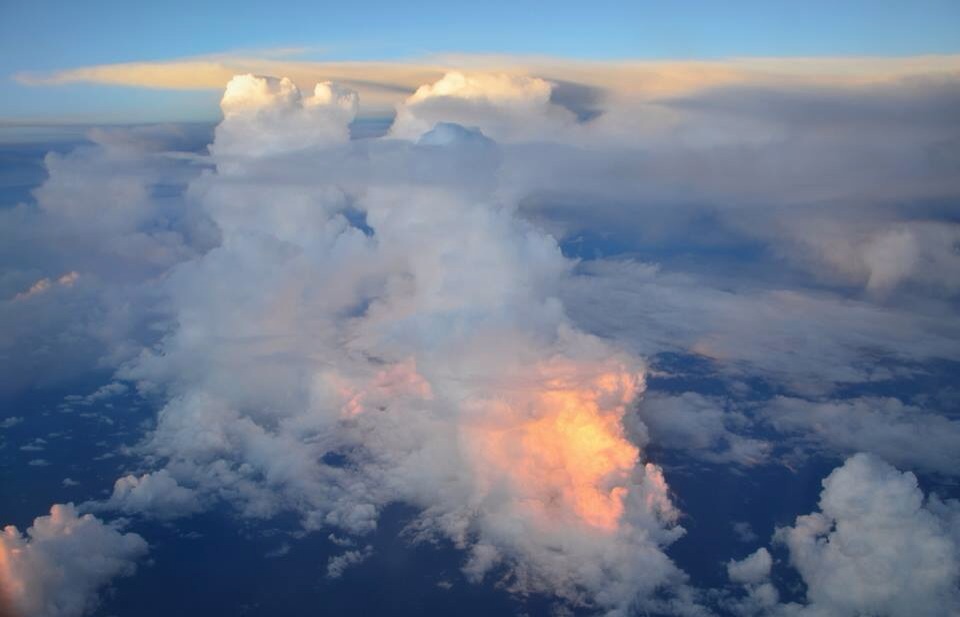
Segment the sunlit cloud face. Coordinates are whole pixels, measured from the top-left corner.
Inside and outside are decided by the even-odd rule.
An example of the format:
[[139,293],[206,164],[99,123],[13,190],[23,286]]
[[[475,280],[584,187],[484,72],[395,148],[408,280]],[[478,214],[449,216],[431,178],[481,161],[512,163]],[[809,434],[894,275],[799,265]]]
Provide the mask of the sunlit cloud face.
[[[631,475],[639,459],[639,450],[623,436],[622,419],[628,405],[634,401],[642,385],[641,378],[621,366],[598,367],[577,365],[569,361],[546,361],[536,367],[528,382],[502,385],[496,398],[481,410],[474,411],[476,419],[466,430],[464,437],[481,480],[482,492],[492,491],[500,482],[507,482],[516,494],[514,507],[518,516],[536,525],[551,526],[583,525],[607,532],[615,532],[620,524]],[[597,372],[605,368],[610,372]]]

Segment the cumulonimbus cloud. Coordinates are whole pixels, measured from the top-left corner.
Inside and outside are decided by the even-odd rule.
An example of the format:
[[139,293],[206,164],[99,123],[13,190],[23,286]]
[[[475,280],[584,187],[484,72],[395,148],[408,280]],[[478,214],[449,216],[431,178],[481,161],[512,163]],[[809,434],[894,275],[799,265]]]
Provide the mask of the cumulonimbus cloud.
[[[244,516],[267,517],[285,509],[297,512],[308,530],[331,526],[361,536],[375,527],[379,511],[394,500],[412,504],[423,512],[414,526],[417,537],[442,536],[468,552],[465,570],[474,581],[496,575],[517,591],[547,593],[568,603],[622,614],[637,602],[654,604],[654,590],[682,588],[683,576],[661,549],[682,534],[661,470],[648,462],[624,430],[623,417],[644,388],[643,361],[575,328],[556,295],[571,267],[553,238],[516,217],[515,204],[498,199],[494,176],[475,167],[497,166],[496,145],[465,128],[415,142],[385,141],[386,151],[364,153],[362,190],[320,180],[312,168],[335,148],[350,153],[345,134],[357,98],[345,90],[323,84],[307,99],[288,81],[245,75],[232,80],[223,98],[224,116],[210,150],[216,171],[197,177],[188,191],[222,233],[221,245],[171,270],[164,287],[177,323],[156,349],[124,367],[123,375],[169,398],[141,451],[168,463],[151,477],[122,479],[107,506],[126,511],[176,492],[178,504],[194,494],[231,501]],[[549,85],[507,80],[505,87],[537,90],[537,105],[546,103]],[[457,173],[423,175],[418,169],[433,160],[445,160]],[[494,116],[476,115],[481,132],[506,113],[492,94]],[[362,226],[348,218],[348,209],[365,213]]]

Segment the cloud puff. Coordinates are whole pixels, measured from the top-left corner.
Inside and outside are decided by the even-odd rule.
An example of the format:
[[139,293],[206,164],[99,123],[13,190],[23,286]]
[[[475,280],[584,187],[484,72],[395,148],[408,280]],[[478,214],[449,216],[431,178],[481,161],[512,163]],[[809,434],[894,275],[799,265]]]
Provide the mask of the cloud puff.
[[728,576],[731,581],[739,583],[757,583],[769,577],[772,565],[772,558],[769,552],[766,548],[762,547],[756,551],[745,559],[738,561],[730,561],[727,565]]
[[747,594],[724,604],[736,615],[773,615],[779,607],[779,593],[769,580],[773,562],[772,556],[766,548],[762,547],[756,551],[740,561],[732,560],[727,564],[727,571],[730,581],[742,585]]
[[134,574],[137,560],[147,553],[147,544],[138,534],[121,532],[90,515],[79,515],[72,504],[57,504],[52,507],[49,516],[38,517],[24,535],[16,527],[7,526],[0,537],[0,610],[6,615],[29,617],[77,617],[95,609],[98,603],[98,591],[116,577]]
[[553,87],[550,83],[540,78],[499,73],[464,73],[448,72],[443,78],[432,84],[422,86],[401,104],[397,106],[396,117],[390,131],[390,136],[414,140],[430,130],[439,122],[451,122],[466,126],[479,128],[483,133],[499,141],[535,141],[555,137],[575,124],[576,118],[572,112],[554,103],[551,98]]
[[[797,568],[807,586],[807,613],[840,616],[866,614],[897,616],[944,615],[960,610],[960,591],[956,585],[960,574],[960,546],[947,521],[924,504],[923,495],[912,472],[902,473],[875,457],[858,453],[824,480],[820,503],[821,512],[798,517],[795,526],[777,530],[776,538],[789,549],[791,564]],[[948,509],[955,516],[959,504],[952,501]]]
[[856,454],[824,479],[819,512],[798,516],[793,527],[778,528],[773,539],[787,548],[791,565],[797,569],[806,586],[806,604],[776,604],[777,594],[768,580],[771,567],[770,555],[763,547],[745,560],[728,564],[729,579],[746,585],[747,596],[731,605],[741,614],[849,617],[866,614],[893,617],[949,615],[960,610],[960,534],[960,503],[954,500],[945,503],[932,495],[926,502],[913,473],[899,471],[872,455]]
[[111,497],[103,502],[90,502],[84,506],[95,511],[115,511],[127,514],[139,514],[149,518],[172,519],[192,514],[201,510],[202,506],[195,491],[179,485],[166,469],[138,476],[126,475],[116,480]]
[[373,548],[369,545],[360,550],[350,550],[331,558],[328,562],[327,567],[327,578],[334,579],[340,578],[347,569],[360,564],[367,560],[373,553]]
[[221,161],[238,158],[251,158],[314,147],[345,143],[349,138],[349,124],[357,113],[358,98],[355,92],[329,82],[317,83],[311,96],[304,97],[291,79],[251,75],[236,75],[228,83],[221,101],[223,120],[217,127],[214,143],[210,147],[211,152]]

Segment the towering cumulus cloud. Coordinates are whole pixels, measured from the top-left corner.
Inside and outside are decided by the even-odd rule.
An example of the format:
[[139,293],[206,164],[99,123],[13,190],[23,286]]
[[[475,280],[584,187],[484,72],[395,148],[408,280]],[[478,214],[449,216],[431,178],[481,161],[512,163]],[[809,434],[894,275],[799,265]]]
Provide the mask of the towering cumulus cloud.
[[329,82],[318,83],[312,96],[303,97],[295,84],[291,80],[240,74],[228,83],[221,105],[225,120],[217,129],[215,141],[210,150],[221,159],[237,156],[244,157],[266,155],[304,148],[323,143],[341,143],[349,139],[348,124],[356,113],[358,101],[356,93],[341,88]]
[[396,119],[391,130],[392,135],[403,138],[416,138],[432,129],[437,122],[444,121],[479,127],[490,136],[500,141],[518,141],[556,136],[558,132],[575,125],[576,117],[571,111],[552,102],[553,87],[549,81],[535,77],[488,73],[467,74],[452,71],[435,83],[421,86],[415,93],[398,106]]
[[[623,418],[645,384],[640,360],[573,326],[556,294],[571,268],[552,237],[519,219],[494,182],[501,159],[497,144],[473,127],[502,131],[512,121],[548,104],[549,86],[543,81],[453,75],[415,95],[407,107],[417,109],[415,131],[402,110],[396,136],[423,136],[416,142],[392,139],[345,142],[357,96],[326,83],[305,99],[290,81],[248,76],[234,78],[223,98],[224,119],[210,148],[216,169],[193,182],[189,194],[221,230],[220,246],[173,269],[166,283],[177,325],[157,349],[124,368],[124,375],[169,398],[142,450],[165,465],[163,475],[205,499],[225,499],[249,517],[268,517],[283,510],[299,513],[307,530],[331,526],[359,536],[373,530],[383,507],[397,501],[415,505],[422,513],[410,528],[416,538],[447,538],[465,551],[464,571],[471,580],[490,578],[520,593],[544,593],[570,604],[622,615],[635,604],[684,603],[683,576],[660,549],[681,534],[662,474],[624,433]],[[422,115],[418,103],[437,95],[483,101],[445,117],[442,105]]]

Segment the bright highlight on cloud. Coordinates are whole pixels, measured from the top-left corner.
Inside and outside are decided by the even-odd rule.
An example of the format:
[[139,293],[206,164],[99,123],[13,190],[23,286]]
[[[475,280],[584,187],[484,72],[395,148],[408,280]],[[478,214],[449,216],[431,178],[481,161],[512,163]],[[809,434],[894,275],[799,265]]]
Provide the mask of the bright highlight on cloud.
[[225,121],[218,126],[211,152],[222,160],[231,156],[252,157],[292,151],[324,143],[343,143],[349,139],[348,125],[357,113],[358,100],[356,93],[328,82],[317,84],[311,96],[303,97],[295,84],[287,78],[280,79],[250,75],[233,77],[227,85],[221,103]]
[[500,141],[523,141],[542,139],[551,134],[557,135],[576,124],[574,113],[552,102],[553,85],[543,79],[518,75],[450,72],[437,82],[420,87],[398,107],[390,134],[398,138],[415,139],[432,129],[438,122],[451,122],[478,128],[486,135]]

